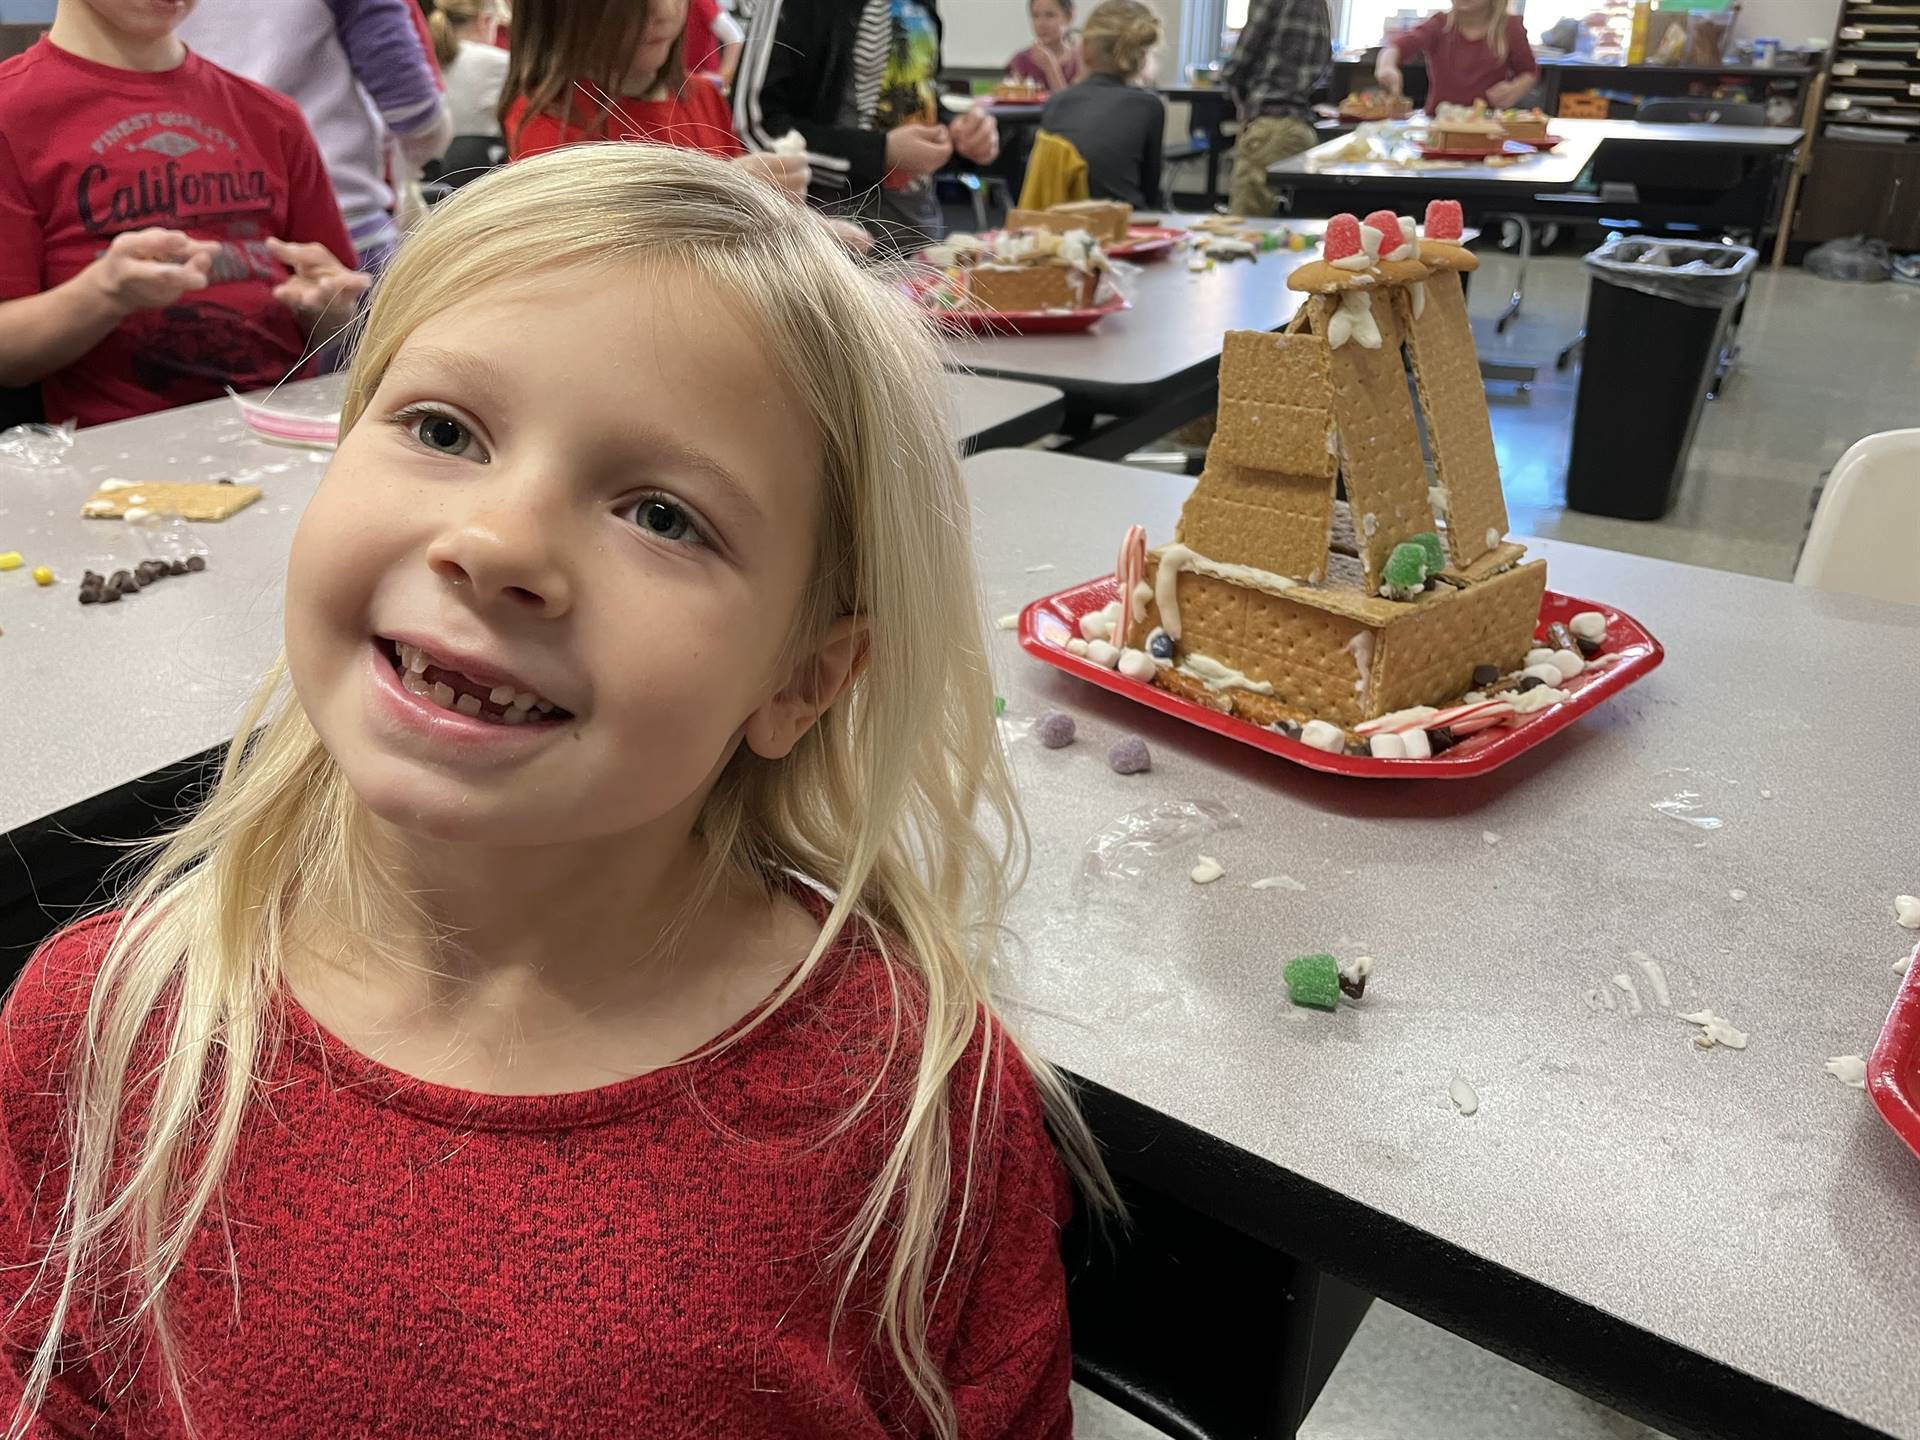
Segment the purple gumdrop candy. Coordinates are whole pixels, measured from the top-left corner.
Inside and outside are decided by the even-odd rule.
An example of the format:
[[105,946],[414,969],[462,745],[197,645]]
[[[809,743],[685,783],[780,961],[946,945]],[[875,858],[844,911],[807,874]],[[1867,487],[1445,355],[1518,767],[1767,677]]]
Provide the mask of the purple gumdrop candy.
[[1068,713],[1055,710],[1043,713],[1035,723],[1034,733],[1042,745],[1050,749],[1059,749],[1071,744],[1075,741],[1076,729],[1074,718]]
[[1110,767],[1118,774],[1134,774],[1148,772],[1151,768],[1150,754],[1144,740],[1135,735],[1127,735],[1116,741],[1109,751],[1108,756]]

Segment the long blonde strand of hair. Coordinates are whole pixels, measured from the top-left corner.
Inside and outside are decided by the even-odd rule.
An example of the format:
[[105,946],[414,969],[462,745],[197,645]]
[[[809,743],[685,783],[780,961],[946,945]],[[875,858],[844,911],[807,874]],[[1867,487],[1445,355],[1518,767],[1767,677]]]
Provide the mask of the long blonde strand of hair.
[[[836,1326],[863,1277],[878,1274],[878,1329],[937,1438],[951,1440],[957,1421],[928,1336],[928,1316],[957,1254],[971,1185],[976,1140],[993,1129],[992,1078],[1005,1057],[985,1052],[969,1094],[949,1095],[956,1067],[984,1033],[990,963],[1011,889],[1021,879],[1026,837],[994,721],[983,607],[971,561],[969,511],[947,429],[937,349],[897,296],[856,273],[817,219],[722,163],[664,146],[571,146],[465,186],[402,249],[379,289],[356,351],[340,426],[352,427],[409,333],[460,298],[543,271],[643,266],[688,270],[762,331],[770,358],[804,398],[823,447],[821,539],[809,594],[792,632],[796,651],[837,616],[861,614],[871,629],[862,677],[784,761],[767,762],[742,749],[709,796],[699,824],[713,865],[684,913],[695,914],[729,865],[765,880],[798,872],[832,891],[832,910],[807,960],[754,1018],[756,1026],[804,984],[849,923],[874,936],[893,975],[895,1047],[916,1038],[909,1099],[882,1168],[841,1245]],[[7,1435],[23,1436],[59,1363],[64,1327],[116,1274],[134,1289],[105,1345],[150,1336],[191,1433],[164,1289],[218,1198],[272,1051],[290,933],[324,929],[376,961],[400,962],[379,937],[424,934],[425,916],[375,863],[369,819],[275,669],[258,692],[206,805],[152,848],[89,1000],[70,1081],[67,1185],[36,1280],[52,1315]],[[1111,1184],[1065,1080],[1027,1056],[1056,1144],[1093,1207],[1117,1208]],[[966,1107],[966,1152],[950,1154],[954,1104]]]

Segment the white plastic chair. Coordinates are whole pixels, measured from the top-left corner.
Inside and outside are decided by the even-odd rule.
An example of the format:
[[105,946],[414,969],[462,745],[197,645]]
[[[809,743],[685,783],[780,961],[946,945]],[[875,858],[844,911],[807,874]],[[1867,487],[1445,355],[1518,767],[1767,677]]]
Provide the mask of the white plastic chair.
[[1885,600],[1920,604],[1920,428],[1889,431],[1867,437],[1850,447],[1832,471],[1819,502],[1794,575],[1795,583]]

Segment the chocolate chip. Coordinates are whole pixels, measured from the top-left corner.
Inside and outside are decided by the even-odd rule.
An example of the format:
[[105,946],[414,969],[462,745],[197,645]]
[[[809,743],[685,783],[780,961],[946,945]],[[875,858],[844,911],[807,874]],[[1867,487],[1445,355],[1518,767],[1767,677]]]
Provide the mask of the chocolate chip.
[[1343,973],[1339,978],[1338,982],[1341,992],[1350,998],[1356,1000],[1363,998],[1366,989],[1367,979],[1366,975],[1359,975],[1351,979]]
[[1372,754],[1367,740],[1350,738],[1345,742],[1344,753],[1353,756],[1364,757]]
[[174,558],[168,564],[168,575],[177,576],[187,572],[187,566],[185,561],[179,558]]
[[1478,690],[1484,690],[1498,682],[1501,674],[1499,667],[1491,664],[1480,664],[1473,669],[1471,688]]
[[83,575],[81,582],[83,586],[90,584],[97,586],[105,585],[105,577],[97,572],[86,570]]
[[1602,642],[1598,640],[1592,640],[1577,635],[1575,638],[1577,651],[1585,658],[1591,659],[1600,653],[1602,649]]
[[207,568],[205,559],[197,554],[188,558],[185,563],[186,571],[197,572],[203,571]]
[[1511,686],[1512,691],[1516,693],[1524,693],[1540,686],[1544,683],[1539,676],[1521,675]]
[[1278,732],[1291,740],[1299,740],[1302,727],[1297,723],[1284,719],[1277,722],[1274,727]]
[[110,581],[107,586],[99,595],[99,603],[117,603],[121,598],[121,591]]
[[1457,738],[1449,727],[1441,726],[1426,731],[1431,752],[1436,755],[1458,743]]
[[108,583],[108,591],[116,595],[122,595],[136,590],[138,586],[131,572],[123,569],[113,573]]
[[103,597],[101,589],[97,586],[83,584],[78,593],[78,600],[80,604],[87,605],[99,603]]
[[229,477],[221,477],[214,482],[218,485],[231,486],[236,483]]

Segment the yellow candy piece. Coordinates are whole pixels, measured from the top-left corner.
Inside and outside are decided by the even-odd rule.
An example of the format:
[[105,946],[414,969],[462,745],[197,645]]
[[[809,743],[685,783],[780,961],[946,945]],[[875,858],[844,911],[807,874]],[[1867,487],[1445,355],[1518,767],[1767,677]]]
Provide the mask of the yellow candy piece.
[[43,587],[52,585],[55,580],[54,572],[48,567],[43,565],[34,568],[31,574],[36,584]]
[[0,571],[10,571],[21,567],[23,559],[19,552],[0,553]]

